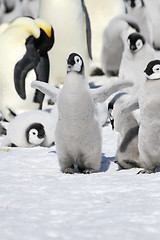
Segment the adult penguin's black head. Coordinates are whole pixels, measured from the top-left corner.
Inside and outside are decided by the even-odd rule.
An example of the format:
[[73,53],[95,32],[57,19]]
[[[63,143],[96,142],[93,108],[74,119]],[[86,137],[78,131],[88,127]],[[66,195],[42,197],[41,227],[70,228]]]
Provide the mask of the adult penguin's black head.
[[41,55],[45,54],[47,52],[53,47],[55,40],[53,27],[47,22],[42,19],[38,18],[36,19],[35,20],[35,21],[37,24],[40,30],[40,34],[39,38],[35,38],[35,46],[37,50],[40,54]]

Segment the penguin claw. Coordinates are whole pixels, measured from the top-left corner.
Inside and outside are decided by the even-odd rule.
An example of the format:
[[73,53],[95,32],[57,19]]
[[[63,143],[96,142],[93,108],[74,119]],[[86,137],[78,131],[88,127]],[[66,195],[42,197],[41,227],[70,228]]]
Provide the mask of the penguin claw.
[[74,174],[74,168],[68,168],[64,169],[63,173],[68,174]]
[[94,172],[94,170],[92,169],[87,169],[83,170],[83,173],[86,174],[90,174]]

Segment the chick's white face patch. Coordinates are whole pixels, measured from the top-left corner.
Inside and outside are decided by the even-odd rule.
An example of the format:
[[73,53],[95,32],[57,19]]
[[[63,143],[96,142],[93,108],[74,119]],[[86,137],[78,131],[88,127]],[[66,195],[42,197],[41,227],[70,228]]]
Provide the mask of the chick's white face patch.
[[67,63],[67,68],[68,72],[73,71],[77,72],[81,72],[82,68],[82,61],[80,57],[79,56],[75,56],[74,59],[74,64],[73,62],[71,63]]
[[141,49],[143,47],[143,43],[141,39],[138,39],[136,42],[137,51]]
[[135,3],[136,7],[134,8],[138,8],[142,7],[142,1],[140,0],[135,0]]
[[130,51],[130,39],[127,40],[128,48]]
[[81,71],[82,63],[82,61],[79,56],[76,56],[74,57],[75,63],[73,67],[73,70],[79,72]]
[[31,129],[29,132],[29,143],[35,145],[39,145],[43,140],[43,139],[38,137],[38,133],[37,129]]
[[154,73],[158,73],[159,72],[160,74],[160,64],[158,64],[153,67],[153,71]]

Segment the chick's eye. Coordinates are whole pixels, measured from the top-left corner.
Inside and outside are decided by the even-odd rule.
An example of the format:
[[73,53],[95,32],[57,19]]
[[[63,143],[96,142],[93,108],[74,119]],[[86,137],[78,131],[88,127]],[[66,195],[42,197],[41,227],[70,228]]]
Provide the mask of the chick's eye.
[[78,63],[80,62],[80,59],[77,55],[75,58],[75,62]]
[[153,69],[154,72],[159,72],[160,70],[160,65],[156,65]]
[[140,48],[138,49],[142,48],[143,44],[143,42],[139,39],[136,43],[137,48]]

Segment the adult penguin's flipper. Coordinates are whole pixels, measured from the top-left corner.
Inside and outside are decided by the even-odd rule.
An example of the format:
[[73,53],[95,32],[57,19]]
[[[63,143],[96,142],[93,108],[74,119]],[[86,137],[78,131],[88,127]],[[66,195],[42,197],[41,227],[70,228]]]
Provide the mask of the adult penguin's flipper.
[[15,88],[18,94],[22,99],[26,99],[25,83],[26,77],[29,71],[32,69],[36,68],[40,60],[40,56],[34,46],[34,39],[32,36],[28,38],[25,45],[26,45],[26,52],[22,59],[16,63],[14,70],[14,80]]
[[90,59],[92,59],[92,55],[91,42],[91,26],[89,17],[88,13],[84,0],[81,0],[84,13],[85,17],[86,25],[86,29],[87,43],[88,51]]
[[[41,56],[40,61],[37,66],[35,70],[37,79],[40,81],[48,83],[49,77],[49,60],[47,52],[45,55]],[[42,104],[44,98],[44,94],[38,90],[36,90],[34,98],[34,102]]]

